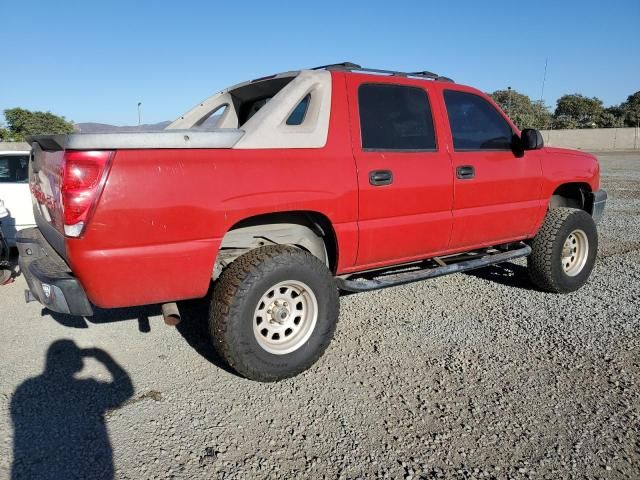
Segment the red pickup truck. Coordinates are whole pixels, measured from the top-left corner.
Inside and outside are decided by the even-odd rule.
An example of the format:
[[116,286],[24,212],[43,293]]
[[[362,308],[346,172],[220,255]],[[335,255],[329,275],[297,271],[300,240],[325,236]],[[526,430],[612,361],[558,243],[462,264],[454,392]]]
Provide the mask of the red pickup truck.
[[365,291],[458,272],[527,256],[531,279],[538,288],[553,292],[571,292],[586,283],[595,261],[598,241],[595,223],[603,212],[607,194],[599,188],[599,164],[593,154],[544,146],[540,132],[528,128],[521,132],[485,93],[429,72],[407,73],[363,68],[349,62],[270,76],[239,84],[206,99],[160,132],[143,133],[50,135],[31,138],[30,182],[38,228],[23,231],[18,238],[21,269],[28,283],[27,300],[37,300],[51,310],[74,315],[92,315],[94,306],[106,308],[162,303],[166,321],[180,319],[175,301],[207,296],[213,281],[209,323],[212,340],[219,353],[237,372],[251,379],[270,381],[293,376],[308,368],[323,354],[335,330],[339,307],[339,291]]

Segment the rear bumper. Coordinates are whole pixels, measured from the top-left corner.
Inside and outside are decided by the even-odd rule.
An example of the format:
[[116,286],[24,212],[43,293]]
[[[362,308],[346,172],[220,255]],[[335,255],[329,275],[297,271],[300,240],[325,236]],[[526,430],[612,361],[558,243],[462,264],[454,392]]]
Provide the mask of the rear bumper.
[[590,203],[589,207],[591,215],[596,223],[603,217],[604,210],[608,196],[606,190],[599,190],[590,194]]
[[69,267],[48,243],[38,228],[30,228],[17,233],[16,240],[19,253],[19,262],[20,268],[28,284],[31,295],[47,308],[55,312],[84,316],[91,316],[94,312],[83,287],[78,279],[74,277]]

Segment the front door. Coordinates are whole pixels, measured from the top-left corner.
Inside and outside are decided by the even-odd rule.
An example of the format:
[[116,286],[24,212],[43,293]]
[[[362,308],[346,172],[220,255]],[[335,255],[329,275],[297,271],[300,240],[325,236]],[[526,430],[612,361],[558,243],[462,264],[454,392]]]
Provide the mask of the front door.
[[514,131],[511,125],[492,103],[477,93],[445,88],[443,96],[451,132],[450,147],[454,170],[454,189],[453,226],[450,249],[459,249],[493,245],[524,238],[530,235],[540,209],[541,180],[542,175],[539,155],[534,151],[515,154],[512,148]]
[[356,268],[371,268],[430,256],[447,248],[452,226],[453,177],[451,161],[445,149],[438,140],[441,136],[442,122],[434,122],[441,114],[437,102],[433,101],[425,80],[405,80],[406,84],[398,84],[398,77],[374,79],[370,76],[347,75],[349,93],[354,157],[357,163],[359,187],[359,244]]

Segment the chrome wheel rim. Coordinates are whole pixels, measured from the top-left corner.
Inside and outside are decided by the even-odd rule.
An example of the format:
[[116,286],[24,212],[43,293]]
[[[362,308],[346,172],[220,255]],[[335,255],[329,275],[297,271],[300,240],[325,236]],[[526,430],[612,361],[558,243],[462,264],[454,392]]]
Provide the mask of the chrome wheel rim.
[[298,349],[309,339],[317,323],[318,311],[318,304],[315,294],[305,283],[295,280],[289,280],[279,283],[268,289],[261,297],[256,308],[253,319],[253,330],[257,343],[267,352],[278,355],[288,354]]
[[587,261],[589,249],[589,243],[586,233],[582,230],[576,229],[569,234],[565,241],[562,249],[561,258],[562,268],[566,275],[571,276],[576,276],[582,271]]

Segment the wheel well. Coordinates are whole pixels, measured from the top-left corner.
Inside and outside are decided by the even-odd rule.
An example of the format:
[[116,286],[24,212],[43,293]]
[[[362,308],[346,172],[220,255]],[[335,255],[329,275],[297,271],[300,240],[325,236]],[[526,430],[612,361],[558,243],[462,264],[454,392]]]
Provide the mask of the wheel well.
[[555,207],[565,207],[578,208],[587,211],[587,194],[591,192],[591,189],[589,185],[585,183],[579,183],[568,183],[558,186],[552,195],[549,205],[550,208]]
[[228,230],[223,239],[214,268],[213,279],[217,278],[223,268],[239,256],[251,250],[267,244],[288,244],[295,245],[308,251],[327,263],[331,272],[335,273],[337,266],[337,258],[338,252],[336,235],[331,222],[326,216],[318,212],[310,211],[292,211],[263,214],[247,218],[236,223]]

